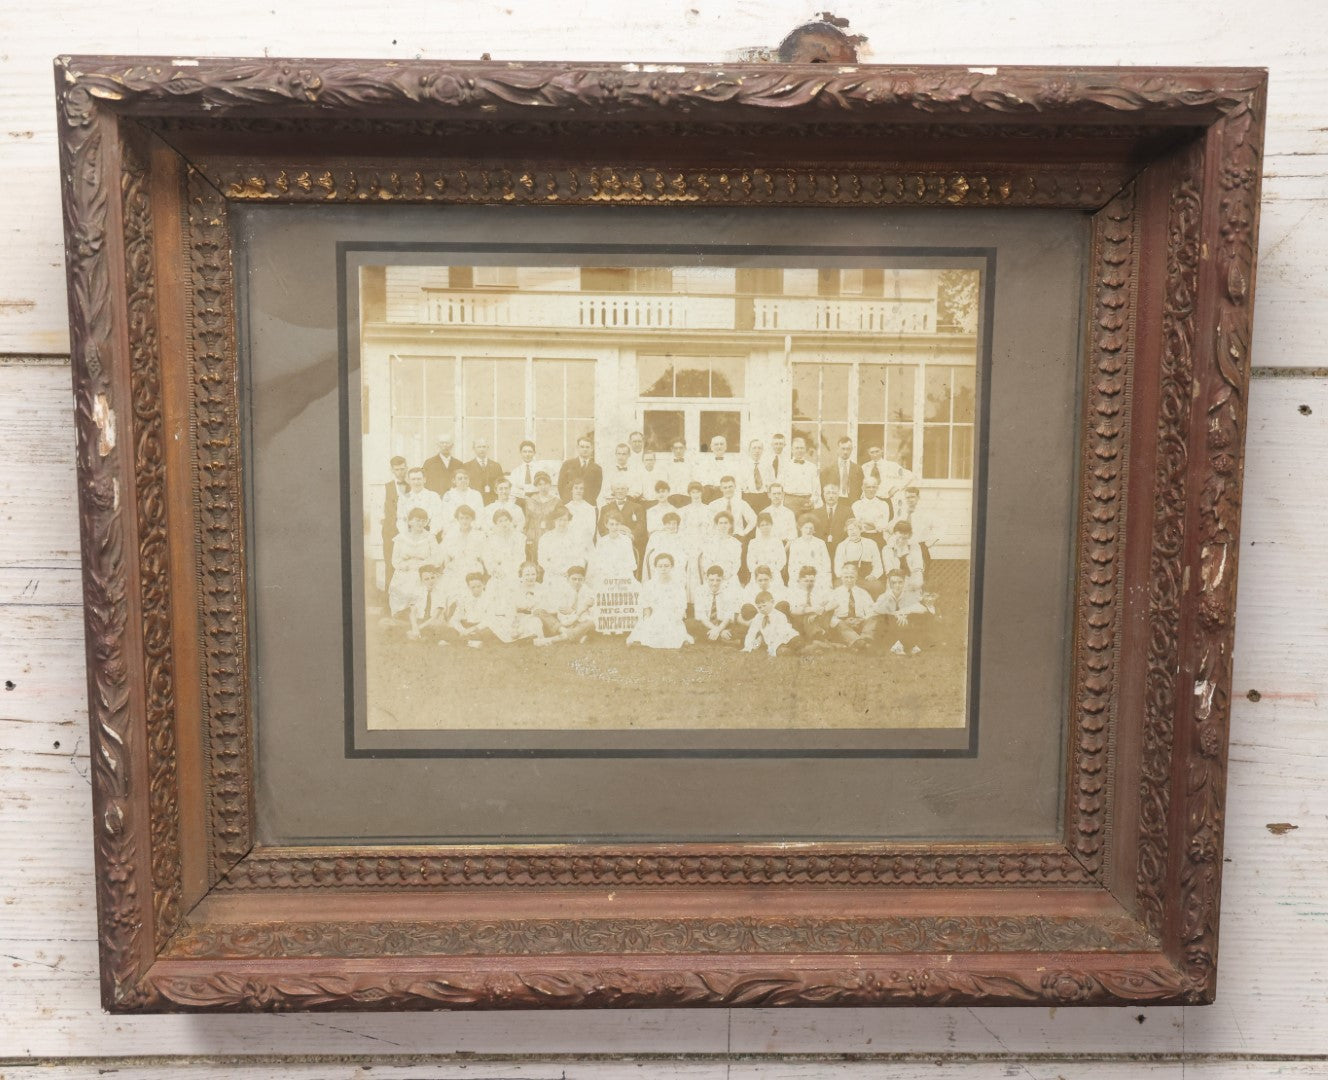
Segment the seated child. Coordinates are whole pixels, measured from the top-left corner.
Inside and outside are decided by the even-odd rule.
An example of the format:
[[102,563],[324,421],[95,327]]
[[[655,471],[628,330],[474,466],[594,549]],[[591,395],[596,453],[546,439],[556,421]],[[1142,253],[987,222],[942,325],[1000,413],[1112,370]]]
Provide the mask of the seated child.
[[534,613],[542,625],[544,635],[535,639],[535,646],[545,646],[558,642],[583,643],[594,629],[596,614],[596,598],[593,590],[586,585],[586,568],[580,565],[569,566],[563,577],[547,576]]
[[756,597],[756,615],[748,629],[743,647],[743,652],[753,652],[762,648],[772,657],[782,653],[797,653],[799,649],[799,636],[783,612],[776,610],[774,597],[767,591],[762,591]]
[[675,571],[674,557],[667,552],[660,552],[656,557],[651,578],[643,586],[640,598],[641,617],[625,643],[629,646],[636,645],[660,649],[676,649],[694,642],[684,624],[687,602],[685,585]]
[[774,600],[776,609],[789,616],[789,607],[783,587],[775,577],[770,567],[759,564],[754,570],[752,579],[743,590],[743,597],[738,619],[738,627],[743,633],[757,615],[758,609],[756,599],[762,591],[770,593]]

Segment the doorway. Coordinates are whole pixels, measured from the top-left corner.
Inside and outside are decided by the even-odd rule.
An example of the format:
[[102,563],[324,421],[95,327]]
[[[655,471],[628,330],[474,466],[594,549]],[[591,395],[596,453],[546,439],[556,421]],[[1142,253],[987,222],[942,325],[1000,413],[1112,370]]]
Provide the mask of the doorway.
[[669,453],[675,440],[682,439],[689,452],[711,453],[711,440],[720,435],[726,440],[729,453],[736,453],[742,449],[743,410],[739,408],[716,408],[713,403],[671,404],[664,406],[652,403],[642,408],[640,416],[641,430],[644,436],[646,449],[665,455]]

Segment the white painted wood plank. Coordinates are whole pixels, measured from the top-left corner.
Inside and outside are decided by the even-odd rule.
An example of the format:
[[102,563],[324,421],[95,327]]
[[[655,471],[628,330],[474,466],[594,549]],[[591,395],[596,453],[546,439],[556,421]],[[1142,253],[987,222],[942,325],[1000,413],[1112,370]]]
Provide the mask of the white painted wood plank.
[[[35,17],[20,4],[0,11],[0,170],[23,178],[22,197],[0,200],[0,241],[9,257],[0,261],[0,353],[63,353],[68,347],[51,66],[53,55],[72,52],[239,55],[430,57],[569,60],[714,61],[773,44],[812,12],[797,0],[691,0],[686,4],[649,0],[634,4],[630,21],[610,6],[566,8],[524,0],[467,3],[460,19],[457,5],[413,0],[392,5],[367,30],[357,18],[329,16],[312,28],[303,8],[240,0],[228,7],[224,19],[198,20],[186,6],[116,0],[92,7],[56,0]],[[1328,151],[1328,80],[1312,42],[1328,42],[1328,7],[1297,0],[1272,0],[1200,20],[1182,0],[1123,0],[1113,6],[1109,25],[1129,28],[1128,35],[1105,31],[1104,21],[1074,4],[1048,5],[1032,0],[973,6],[989,16],[957,19],[946,5],[913,7],[907,19],[861,1],[835,10],[868,38],[864,59],[876,62],[1008,64],[1241,64],[1271,67],[1265,224],[1254,355],[1258,364],[1322,365],[1328,306],[1322,303],[1328,211],[1322,190],[1323,160]],[[1319,178],[1318,194],[1300,194],[1285,212],[1274,208],[1285,198],[1278,181],[1294,176]]]
[[1321,1062],[1263,1061],[1108,1061],[1076,1058],[1052,1061],[1033,1060],[947,1061],[940,1060],[814,1061],[701,1061],[644,1059],[617,1061],[532,1061],[443,1063],[427,1062],[397,1063],[390,1059],[370,1063],[247,1064],[231,1061],[214,1064],[153,1063],[133,1060],[120,1065],[113,1060],[84,1065],[9,1067],[0,1073],[0,1080],[111,1080],[168,1078],[172,1080],[637,1080],[644,1076],[665,1076],[679,1080],[857,1080],[1074,1080],[1089,1076],[1096,1080],[1312,1080],[1328,1076],[1328,1065]]

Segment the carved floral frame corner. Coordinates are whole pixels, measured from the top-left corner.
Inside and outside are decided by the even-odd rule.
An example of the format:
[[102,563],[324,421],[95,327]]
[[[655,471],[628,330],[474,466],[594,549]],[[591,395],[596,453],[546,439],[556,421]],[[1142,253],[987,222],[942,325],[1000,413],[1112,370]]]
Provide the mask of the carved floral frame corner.
[[[771,64],[720,68],[61,57],[56,63],[78,449],[103,1000],[111,1010],[1205,1002],[1214,994],[1239,516],[1266,74],[1248,70],[882,68]],[[657,845],[585,848],[278,850],[254,847],[234,303],[228,207],[254,199],[297,203],[391,201],[1078,208],[1093,213],[1092,281],[1086,301],[1075,643],[1063,843],[1044,845]],[[960,165],[907,160],[704,162],[397,157],[245,149],[256,133],[358,124],[380,138],[446,124],[463,136],[544,125],[561,133],[627,123],[753,140],[874,129],[975,146]],[[426,920],[401,898],[465,888],[555,896],[557,890],[666,888],[723,899],[750,890],[811,889],[813,910],[779,916],[558,917]],[[1143,162],[1038,162],[1038,140],[1060,132],[1152,147]],[[297,889],[302,897],[357,896],[364,914],[354,919],[261,918],[263,902]],[[925,899],[873,917],[839,911],[845,891]],[[225,130],[238,152],[176,152],[191,130]],[[958,896],[1007,897],[1010,910],[962,914]],[[187,413],[188,484],[170,445]]]

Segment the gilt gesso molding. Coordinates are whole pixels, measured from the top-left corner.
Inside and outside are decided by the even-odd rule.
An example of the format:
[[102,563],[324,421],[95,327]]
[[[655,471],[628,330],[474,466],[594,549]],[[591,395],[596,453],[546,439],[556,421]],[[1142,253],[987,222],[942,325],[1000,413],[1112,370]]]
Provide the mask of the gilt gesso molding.
[[279,974],[241,970],[191,975],[186,962],[172,962],[145,980],[140,1005],[155,1010],[283,1011],[289,1009],[373,1011],[464,1008],[519,1009],[934,1005],[978,1006],[996,1003],[1042,1005],[1107,1005],[1198,1001],[1197,987],[1170,965],[1046,966],[1039,969],[960,970],[927,964],[922,956],[915,964],[879,967],[859,962],[850,971],[790,963],[780,966],[650,970],[639,957],[635,967],[563,967],[508,963],[479,974],[471,968],[439,968],[426,974],[379,975],[332,972]]
[[1216,212],[1217,232],[1209,271],[1217,280],[1216,314],[1201,398],[1204,461],[1195,536],[1198,558],[1198,606],[1190,640],[1193,674],[1188,720],[1173,733],[1186,765],[1184,788],[1178,793],[1184,807],[1184,848],[1180,869],[1180,958],[1191,980],[1210,988],[1215,985],[1231,689],[1244,440],[1247,423],[1250,351],[1265,100],[1261,92],[1226,116],[1208,135],[1218,146],[1216,176],[1210,176],[1209,213]]
[[186,925],[171,942],[166,954],[177,959],[215,958],[452,955],[735,954],[786,954],[885,953],[1151,951],[1159,942],[1129,916],[1067,918],[1034,916],[897,917],[886,919],[762,919],[758,918],[497,920],[434,922],[219,924]]
[[907,170],[883,170],[860,166],[830,169],[800,168],[667,169],[616,163],[578,169],[538,163],[510,166],[479,162],[445,168],[401,169],[388,163],[337,163],[322,168],[304,163],[248,163],[208,169],[211,179],[227,199],[243,202],[356,203],[588,204],[778,206],[997,206],[1096,209],[1109,199],[1124,175],[1104,177],[1100,171],[1061,167],[958,169],[933,166]]
[[197,465],[194,496],[196,549],[204,665],[204,721],[208,793],[209,878],[212,883],[250,850],[253,832],[253,802],[246,573],[244,563],[243,493],[239,409],[239,376],[235,332],[235,291],[229,221],[222,198],[200,174],[191,171],[187,181],[188,298],[190,321],[192,417]]
[[1132,116],[1209,123],[1247,103],[1261,84],[1247,71],[1094,68],[1065,69],[1049,79],[1046,69],[927,67],[885,69],[866,66],[736,64],[719,66],[650,64],[571,65],[548,63],[298,60],[173,60],[66,56],[56,66],[87,92],[128,112],[164,116],[206,113],[217,116],[359,113],[408,117],[415,114],[496,115],[628,117],[696,112],[702,119],[725,115],[759,116],[777,111],[870,117],[883,120],[944,118],[953,123],[981,114],[1015,122],[1032,115],[1081,120]]
[[1137,281],[1134,272],[1138,228],[1134,190],[1131,184],[1095,216],[1092,254],[1093,304],[1087,323],[1087,369],[1080,472],[1080,544],[1076,607],[1075,731],[1071,747],[1071,791],[1067,826],[1072,846],[1089,870],[1101,872],[1106,854],[1109,799],[1122,605],[1125,488],[1127,480]]
[[144,701],[148,743],[152,892],[155,944],[159,950],[174,932],[180,918],[182,893],[171,615],[171,598],[160,344],[157,323],[152,207],[145,188],[147,167],[139,140],[126,139],[123,145],[121,188],[124,224],[128,338],[130,351],[132,422],[138,538],[138,567],[144,655]]
[[701,844],[669,848],[605,848],[581,853],[574,848],[551,851],[506,850],[488,854],[484,849],[443,855],[426,849],[405,851],[383,848],[363,853],[303,853],[295,849],[255,849],[217,883],[221,892],[284,889],[380,888],[407,889],[472,886],[508,886],[839,885],[894,885],[1083,886],[1093,878],[1073,853],[1047,845],[1035,850],[960,850],[952,853],[857,851],[785,852],[764,849],[714,848]]
[[141,688],[136,689],[133,667],[145,656],[133,590],[137,524],[133,484],[135,465],[128,418],[131,408],[130,363],[119,336],[126,331],[125,299],[117,287],[116,253],[124,253],[117,236],[122,224],[120,148],[115,121],[87,93],[63,95],[58,113],[70,306],[72,372],[77,443],[79,517],[82,542],[84,613],[88,663],[90,751],[103,1004],[114,1007],[129,994],[155,951],[148,763]]
[[1195,366],[1195,343],[1203,202],[1201,188],[1202,146],[1195,144],[1181,156],[1168,197],[1165,290],[1162,305],[1162,336],[1149,586],[1149,610],[1143,750],[1139,793],[1141,826],[1137,892],[1140,914],[1153,931],[1161,932],[1165,900],[1170,820],[1172,754],[1177,706],[1177,656],[1185,578],[1186,489]]

